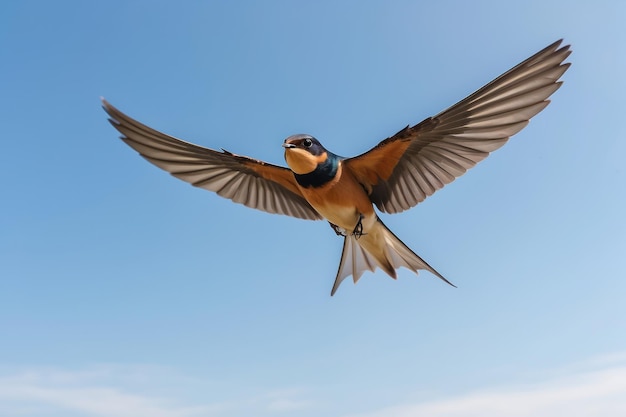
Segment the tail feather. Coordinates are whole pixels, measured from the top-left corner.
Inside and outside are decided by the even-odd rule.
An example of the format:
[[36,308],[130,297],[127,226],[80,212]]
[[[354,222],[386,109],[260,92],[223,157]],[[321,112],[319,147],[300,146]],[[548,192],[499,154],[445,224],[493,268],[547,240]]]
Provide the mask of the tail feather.
[[354,283],[356,284],[362,275],[364,271],[368,270],[374,272],[377,266],[376,260],[361,246],[358,244],[358,240],[353,235],[348,235],[344,237],[344,241],[339,269],[331,292],[331,297],[335,293],[342,281],[352,274]]
[[401,267],[414,271],[417,275],[418,270],[427,270],[450,285],[455,286],[446,279],[413,251],[409,248],[378,219],[371,231],[357,239],[354,235],[345,235],[340,264],[331,293],[331,297],[335,293],[342,281],[352,274],[355,284],[366,270],[374,272],[378,266],[393,278],[396,278],[395,270]]

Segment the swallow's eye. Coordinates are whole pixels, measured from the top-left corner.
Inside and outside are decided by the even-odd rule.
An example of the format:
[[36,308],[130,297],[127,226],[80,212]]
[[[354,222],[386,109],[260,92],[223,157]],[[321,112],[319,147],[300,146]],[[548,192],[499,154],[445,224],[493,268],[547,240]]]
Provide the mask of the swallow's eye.
[[307,138],[303,140],[303,143],[304,147],[309,148],[312,146],[312,140],[308,138]]

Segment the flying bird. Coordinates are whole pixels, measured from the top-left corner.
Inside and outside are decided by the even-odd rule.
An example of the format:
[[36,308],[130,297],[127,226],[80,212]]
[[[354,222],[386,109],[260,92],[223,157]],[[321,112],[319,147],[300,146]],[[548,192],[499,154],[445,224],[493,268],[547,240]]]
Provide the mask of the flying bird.
[[529,120],[549,104],[548,97],[563,84],[559,79],[571,64],[563,62],[572,51],[559,40],[532,56],[448,109],[413,126],[408,126],[361,155],[348,158],[332,153],[311,135],[299,134],[288,137],[282,145],[288,168],[275,165],[223,150],[217,151],[186,142],[155,130],[129,117],[102,99],[104,109],[110,117],[109,122],[122,134],[121,139],[150,162],[186,182],[252,208],[303,219],[328,221],[333,230],[344,239],[341,260],[331,292],[333,296],[343,280],[352,274],[355,284],[366,270],[374,272],[377,267],[395,279],[398,267],[405,267],[412,271],[427,270],[447,283],[453,285],[407,246],[382,223],[374,208],[386,213],[398,213],[413,207],[484,159],[527,125]]

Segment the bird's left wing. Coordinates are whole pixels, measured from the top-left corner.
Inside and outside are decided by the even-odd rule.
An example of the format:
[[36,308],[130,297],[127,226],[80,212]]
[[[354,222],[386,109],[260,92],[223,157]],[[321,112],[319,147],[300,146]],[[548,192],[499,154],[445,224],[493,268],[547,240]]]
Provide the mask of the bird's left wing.
[[509,138],[527,125],[530,119],[548,105],[548,97],[560,87],[559,79],[570,65],[563,62],[570,53],[569,46],[559,47],[562,41],[557,41],[521,63],[463,100],[444,111],[414,126],[405,128],[364,154],[344,160],[344,163],[367,190],[373,203],[383,212],[396,213],[414,206],[465,172],[504,144]]
[[225,151],[220,152],[192,144],[154,130],[127,116],[103,99],[103,108],[109,115],[111,124],[122,134],[121,139],[147,160],[178,178],[195,186],[215,192],[221,196],[250,207],[271,213],[282,214],[304,219],[316,220],[323,219],[303,197],[299,190],[293,174],[289,169]]

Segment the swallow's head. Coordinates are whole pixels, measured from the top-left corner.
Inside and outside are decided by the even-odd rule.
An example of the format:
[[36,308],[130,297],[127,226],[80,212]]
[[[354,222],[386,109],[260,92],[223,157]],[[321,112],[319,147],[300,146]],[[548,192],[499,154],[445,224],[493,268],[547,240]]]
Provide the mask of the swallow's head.
[[283,144],[285,150],[285,159],[290,169],[297,174],[303,175],[313,172],[319,165],[324,163],[328,157],[328,151],[320,144],[318,140],[311,136],[306,134],[299,134],[288,137]]

